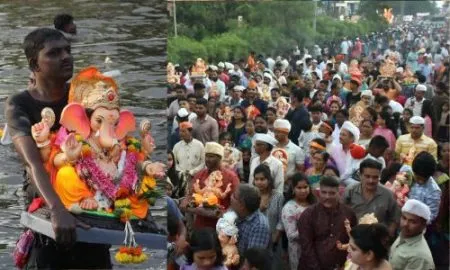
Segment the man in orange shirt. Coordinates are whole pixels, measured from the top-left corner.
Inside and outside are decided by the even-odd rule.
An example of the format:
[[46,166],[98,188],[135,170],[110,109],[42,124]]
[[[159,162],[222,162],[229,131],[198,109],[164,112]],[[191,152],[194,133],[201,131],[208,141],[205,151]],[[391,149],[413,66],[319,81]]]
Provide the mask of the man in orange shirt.
[[247,62],[247,66],[252,72],[256,72],[257,68],[255,57],[255,52],[253,51],[251,51],[249,56],[248,57]]

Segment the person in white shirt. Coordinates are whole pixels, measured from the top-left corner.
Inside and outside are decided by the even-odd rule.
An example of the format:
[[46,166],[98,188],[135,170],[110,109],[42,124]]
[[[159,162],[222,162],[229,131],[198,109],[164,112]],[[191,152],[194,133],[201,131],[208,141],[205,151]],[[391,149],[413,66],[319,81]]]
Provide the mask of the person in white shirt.
[[269,55],[267,59],[266,58],[267,65],[268,63],[268,68],[271,70],[273,70],[275,66],[275,60]]
[[426,86],[422,84],[418,84],[415,89],[414,97],[409,98],[406,102],[405,104],[405,108],[410,108],[413,112],[413,116],[421,116],[422,110],[423,101],[425,100],[424,96],[426,91],[427,91],[427,87]]
[[283,149],[287,151],[288,157],[288,163],[286,173],[286,178],[288,178],[296,173],[296,172],[304,170],[304,166],[305,156],[304,151],[298,146],[293,143],[289,140],[288,135],[291,129],[291,125],[289,121],[284,119],[277,119],[274,123],[274,130],[275,138],[278,142],[275,147]]
[[178,128],[178,123],[180,118],[181,119],[187,117],[189,122],[192,122],[193,119],[197,117],[196,113],[192,112],[190,112],[189,108],[189,104],[186,99],[182,99],[180,103],[181,107],[178,112],[176,117],[174,118],[171,131],[172,133],[175,132],[176,128]]
[[208,96],[214,96],[214,95],[218,96],[218,101],[223,102],[225,98],[226,92],[226,88],[225,83],[218,78],[218,74],[217,72],[218,68],[215,66],[210,66],[209,78],[211,82],[211,87],[208,92]]
[[346,37],[344,37],[340,45],[341,50],[341,54],[346,55],[348,55],[349,48],[349,44]]
[[270,169],[271,175],[274,180],[275,188],[278,192],[283,193],[284,189],[284,178],[283,165],[281,161],[271,155],[271,153],[274,147],[278,142],[275,138],[267,134],[257,133],[253,140],[253,144],[255,149],[256,157],[252,159],[250,166],[249,184],[254,185],[254,171],[257,166],[261,164],[266,164]]
[[355,169],[357,169],[361,160],[353,158],[350,150],[350,146],[359,140],[360,132],[358,128],[354,124],[349,121],[345,121],[340,130],[339,143],[334,143],[330,148],[330,156],[335,160],[337,168],[340,174],[340,178],[342,183],[346,186],[357,182],[350,177],[353,175]]
[[204,168],[205,162],[204,158],[205,158],[204,148],[203,144],[192,136],[192,124],[187,121],[179,124],[180,127],[179,130],[181,141],[175,144],[173,150],[174,158],[174,162],[176,162],[177,169],[182,172],[191,176],[195,175],[199,171]]
[[307,74],[311,74],[312,72],[316,72],[318,77],[319,77],[319,80],[322,80],[322,73],[321,69],[317,66],[318,62],[316,59],[314,59],[311,61],[311,65],[310,68],[309,68],[304,72]]

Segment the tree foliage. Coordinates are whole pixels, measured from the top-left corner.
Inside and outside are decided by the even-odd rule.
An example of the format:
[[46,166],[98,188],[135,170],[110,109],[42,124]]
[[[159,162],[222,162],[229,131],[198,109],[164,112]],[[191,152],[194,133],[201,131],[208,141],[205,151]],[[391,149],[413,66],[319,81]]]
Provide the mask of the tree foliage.
[[[192,61],[197,57],[202,57],[209,62],[224,61],[231,61],[246,57],[250,50],[267,54],[282,54],[292,50],[295,45],[309,47],[336,39],[343,36],[355,37],[370,32],[380,30],[388,26],[378,20],[363,19],[358,23],[344,22],[325,15],[317,16],[316,33],[313,28],[314,12],[315,3],[311,1],[275,1],[273,2],[232,2],[210,3],[177,3],[177,27],[178,37],[173,37],[173,25],[169,28],[168,51],[169,61],[180,63],[184,61]],[[238,21],[238,16],[242,16],[242,22]]]
[[426,0],[416,1],[398,1],[376,0],[366,0],[361,2],[359,10],[359,14],[371,20],[384,20],[380,15],[384,14],[383,13],[385,8],[392,8],[394,16],[398,16],[403,12],[404,15],[416,15],[416,13],[429,12],[432,14],[438,13],[438,9],[435,2]]

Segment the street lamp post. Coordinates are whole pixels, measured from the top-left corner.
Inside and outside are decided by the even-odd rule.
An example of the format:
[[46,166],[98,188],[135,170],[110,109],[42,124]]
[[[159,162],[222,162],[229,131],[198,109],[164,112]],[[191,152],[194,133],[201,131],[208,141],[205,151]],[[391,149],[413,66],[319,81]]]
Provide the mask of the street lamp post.
[[312,1],[314,2],[314,14],[313,27],[314,33],[313,40],[315,43],[316,34],[316,30],[317,14],[317,1],[319,0],[316,0]]
[[176,0],[172,0],[173,2],[173,15],[174,31],[174,36],[177,37],[177,27],[176,12]]

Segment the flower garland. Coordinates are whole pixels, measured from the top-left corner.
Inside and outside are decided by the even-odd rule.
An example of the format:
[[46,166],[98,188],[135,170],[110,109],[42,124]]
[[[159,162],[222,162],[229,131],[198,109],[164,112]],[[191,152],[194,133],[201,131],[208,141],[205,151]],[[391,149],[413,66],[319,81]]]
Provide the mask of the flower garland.
[[138,175],[136,169],[136,165],[138,160],[136,152],[131,152],[127,153],[124,170],[123,173],[122,178],[118,186],[115,185],[112,177],[104,173],[94,160],[93,155],[87,152],[85,147],[85,151],[82,157],[77,164],[77,170],[79,173],[79,175],[83,175],[90,186],[94,187],[102,192],[106,196],[113,201],[116,197],[117,192],[120,188],[124,188],[129,190],[133,190],[136,184],[138,179]]

